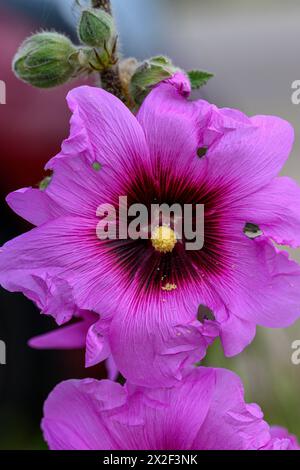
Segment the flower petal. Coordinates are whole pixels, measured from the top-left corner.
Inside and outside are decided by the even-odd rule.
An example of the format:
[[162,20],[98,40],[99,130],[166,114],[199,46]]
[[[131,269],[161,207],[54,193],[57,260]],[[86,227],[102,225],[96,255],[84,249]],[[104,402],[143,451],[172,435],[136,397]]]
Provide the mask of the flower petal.
[[31,338],[28,343],[29,346],[36,349],[77,349],[84,348],[86,344],[86,338],[87,332],[91,324],[95,323],[95,315],[89,312],[83,312],[84,318],[74,324],[62,327],[50,332]]
[[126,393],[119,384],[105,380],[100,382],[90,379],[80,380],[72,380],[63,382],[56,387],[49,396],[45,403],[42,425],[44,436],[51,450],[98,450],[117,449],[116,444],[106,428],[105,423],[101,415],[101,410],[106,410],[123,405],[126,400]]
[[106,360],[106,366],[108,379],[114,381],[116,380],[119,374],[119,371],[116,365],[112,355],[109,355],[107,359]]
[[252,259],[250,259],[250,249],[249,252],[249,263],[245,258],[244,274],[247,286],[241,282],[233,287],[232,295],[230,301],[230,308],[232,313],[247,321],[253,322],[266,327],[285,327],[291,325],[300,315],[300,266],[289,258],[288,253],[276,249],[265,237],[260,237],[255,240],[248,240],[252,245]]
[[66,158],[81,154],[92,164],[98,161],[103,167],[107,166],[117,174],[121,171],[129,171],[128,166],[133,165],[136,159],[147,159],[148,151],[143,131],[134,116],[118,98],[100,88],[87,86],[81,86],[70,91],[67,97],[68,104],[73,114],[71,121],[71,130],[70,137],[63,143],[62,152],[48,162],[47,169],[54,169],[58,161],[62,158]]
[[30,188],[23,188],[9,194],[6,198],[6,201],[13,211],[26,220],[36,226],[40,225],[62,215],[66,215],[66,212],[59,204],[52,200],[46,192],[38,189]]
[[[263,420],[259,407],[245,404],[244,399],[244,392],[242,384],[239,378],[233,372],[221,369],[215,369],[216,379],[214,393],[211,399],[210,407],[206,417],[192,446],[193,449],[204,450],[247,450],[258,449],[266,444],[270,439],[269,426]],[[204,368],[200,368],[199,379],[201,375]]]
[[280,426],[271,426],[270,430],[271,432],[272,439],[266,448],[266,450],[300,450],[300,446],[296,436],[289,434],[288,430]]
[[[36,303],[43,312],[54,316],[59,324],[66,322],[74,315],[78,313],[78,304],[85,304],[85,293],[91,289],[94,293],[93,298],[90,297],[88,303],[98,302],[98,292],[92,289],[99,273],[103,272],[101,265],[96,262],[99,251],[95,230],[95,221],[76,217],[63,217],[47,223],[24,234],[5,244],[2,248],[0,254],[1,267],[0,274],[0,283],[7,289],[11,291],[21,291]],[[93,310],[92,307],[84,310]],[[19,259],[16,265],[15,259]]]
[[47,399],[44,409],[43,427],[45,438],[51,449],[86,449],[137,450],[141,449],[162,450],[190,450],[194,449],[226,450],[255,449],[266,448],[271,441],[269,426],[263,420],[263,415],[259,407],[254,404],[246,405],[242,384],[238,377],[230,371],[200,367],[195,368],[185,375],[184,379],[178,386],[150,389],[134,386],[128,382],[124,387],[109,381],[97,381],[89,379],[81,381],[67,381],[57,386]]
[[240,353],[247,345],[251,343],[255,336],[256,332],[256,326],[254,322],[247,321],[240,318],[233,314],[226,321],[221,323],[220,330],[221,328],[220,337],[225,354],[228,357],[236,355]]
[[207,167],[206,171],[209,184],[213,187],[225,185],[231,187],[232,195],[232,201],[236,200],[253,193],[267,184],[279,173],[288,157],[291,150],[294,138],[294,134],[292,126],[286,121],[274,116],[255,116],[250,119],[252,126],[244,125],[226,134],[209,148],[206,154]]
[[244,200],[240,202],[243,207],[242,211],[244,219],[248,222],[257,224],[263,232],[265,236],[272,238],[276,243],[290,246],[294,248],[300,246],[300,188],[296,182],[290,178],[286,177],[280,177],[273,179],[269,184],[259,191],[252,194]]
[[[142,389],[138,387],[130,398],[129,407],[122,416],[123,432],[121,437],[127,449],[142,449],[165,450],[175,449],[180,450],[192,448],[192,444],[208,414],[215,387],[215,369],[203,368],[200,373],[195,367],[193,371],[179,385],[171,388]],[[133,413],[140,414],[141,425],[137,427],[129,424]],[[114,428],[118,429],[117,422]],[[117,421],[118,415],[113,419]]]
[[212,106],[204,101],[200,103],[190,102],[186,99],[190,91],[190,86],[187,77],[182,73],[177,73],[173,77],[162,82],[155,87],[145,99],[138,113],[137,118],[144,130],[149,147],[154,166],[163,165],[167,167],[172,163],[173,166],[187,164],[193,160],[197,161],[197,150],[200,145],[201,137],[201,131],[209,118],[209,113]]
[[100,362],[106,359],[110,356],[110,349],[107,336],[107,325],[101,319],[95,323],[91,325],[87,333],[86,342],[86,352],[85,361],[86,367],[90,367],[95,365]]
[[133,309],[127,308],[125,303],[114,317],[109,331],[110,345],[114,359],[118,368],[123,375],[133,383],[150,387],[171,386],[182,379],[182,370],[200,360],[205,356],[207,348],[219,334],[219,328],[217,322],[205,320],[203,324],[196,320],[199,301],[189,295],[190,305],[186,306],[180,296],[169,297],[167,296],[158,303],[153,299],[151,303],[146,300]]

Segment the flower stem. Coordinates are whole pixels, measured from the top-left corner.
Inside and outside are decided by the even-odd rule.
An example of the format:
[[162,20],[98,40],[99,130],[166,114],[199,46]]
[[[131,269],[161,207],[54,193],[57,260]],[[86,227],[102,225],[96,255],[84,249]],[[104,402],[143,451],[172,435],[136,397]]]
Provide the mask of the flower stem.
[[[124,102],[127,102],[123,92],[119,75],[118,63],[116,63],[116,64],[109,68],[101,72],[101,84],[102,88],[109,92],[113,94]],[[92,0],[92,7],[102,9],[106,12],[112,15],[111,3],[110,0]],[[116,52],[116,58],[118,62],[118,55]]]
[[115,67],[109,68],[101,72],[101,82],[102,88],[109,92],[113,94],[117,97],[124,102],[126,102],[122,89],[118,71],[118,66],[113,66]]
[[110,14],[111,14],[111,4],[110,0],[92,0],[92,7],[94,8],[98,8],[102,9],[106,12]]

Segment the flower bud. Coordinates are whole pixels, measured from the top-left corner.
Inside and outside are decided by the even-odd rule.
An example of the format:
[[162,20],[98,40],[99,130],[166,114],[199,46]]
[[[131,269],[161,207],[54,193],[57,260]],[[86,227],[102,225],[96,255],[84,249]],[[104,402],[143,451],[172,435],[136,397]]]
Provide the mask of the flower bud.
[[114,22],[112,16],[100,9],[86,9],[82,11],[82,12],[79,24],[78,33],[80,40],[85,44],[91,47],[99,48],[103,48],[107,47],[109,49],[112,47],[115,40],[116,34]]
[[131,80],[130,89],[131,94],[137,104],[141,104],[141,103],[153,86],[166,79],[171,77],[179,69],[172,64],[171,60],[163,56],[158,56],[149,59],[140,64],[137,68]]
[[52,32],[44,32],[32,36],[25,40],[14,57],[13,64],[13,69],[16,75],[22,80],[34,86],[42,88],[50,88],[67,82],[75,73],[78,66],[76,61],[77,49],[66,36]]

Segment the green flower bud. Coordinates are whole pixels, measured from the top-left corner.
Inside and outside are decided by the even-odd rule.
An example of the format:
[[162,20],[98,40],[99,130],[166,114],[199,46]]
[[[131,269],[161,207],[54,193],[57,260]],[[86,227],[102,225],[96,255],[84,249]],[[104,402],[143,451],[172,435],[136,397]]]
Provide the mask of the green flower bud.
[[77,55],[77,49],[66,36],[52,32],[44,32],[32,36],[25,40],[14,57],[13,64],[13,69],[17,77],[26,82],[34,86],[42,88],[50,88],[64,83],[74,76],[78,66],[76,61]]
[[82,12],[79,24],[78,33],[80,40],[85,44],[91,47],[100,48],[107,48],[108,50],[112,48],[115,41],[116,35],[115,27],[113,19],[111,15],[100,9],[87,9],[82,11]]
[[141,103],[153,86],[166,79],[171,77],[179,69],[172,64],[171,60],[163,56],[158,56],[149,59],[140,64],[137,68],[131,80],[130,89],[131,94],[137,104],[141,104]]

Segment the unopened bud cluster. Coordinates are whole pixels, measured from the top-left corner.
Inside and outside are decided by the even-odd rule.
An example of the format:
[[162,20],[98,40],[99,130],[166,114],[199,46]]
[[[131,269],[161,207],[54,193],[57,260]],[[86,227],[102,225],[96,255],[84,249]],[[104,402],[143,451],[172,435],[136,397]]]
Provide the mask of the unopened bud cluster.
[[101,71],[112,66],[115,62],[116,32],[113,19],[109,14],[99,9],[86,9],[82,11],[78,28],[78,35],[82,45],[78,46],[74,45],[66,36],[55,32],[44,32],[36,34],[30,37],[23,42],[13,60],[13,69],[16,75],[22,80],[36,87],[45,88],[55,87],[64,83],[84,72],[90,72],[94,70]]
[[[77,32],[81,45],[75,45],[64,35],[53,32],[44,32],[36,34],[26,39],[20,47],[13,60],[13,69],[18,78],[36,87],[47,88],[58,86],[82,74],[86,74],[95,71],[101,75],[101,83],[104,88],[119,97],[132,109],[137,109],[154,86],[160,82],[171,77],[180,70],[166,56],[156,56],[139,63],[133,58],[119,60],[116,49],[117,41],[117,34],[115,24],[112,16],[100,7],[86,8],[81,11]],[[203,86],[212,77],[211,73],[196,70],[187,73],[192,89],[197,89]]]

